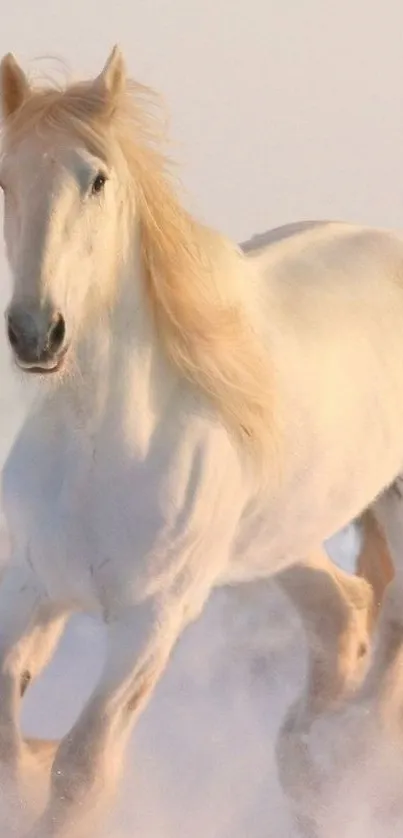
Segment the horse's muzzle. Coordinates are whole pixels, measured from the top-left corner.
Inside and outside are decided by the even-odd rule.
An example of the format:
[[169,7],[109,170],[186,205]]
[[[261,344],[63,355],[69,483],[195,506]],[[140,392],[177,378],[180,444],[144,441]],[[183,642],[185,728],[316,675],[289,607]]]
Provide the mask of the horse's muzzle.
[[62,365],[67,348],[65,343],[66,333],[65,321],[62,315],[32,306],[14,305],[9,308],[6,317],[8,339],[18,366],[24,371],[39,374],[50,373],[58,371]]

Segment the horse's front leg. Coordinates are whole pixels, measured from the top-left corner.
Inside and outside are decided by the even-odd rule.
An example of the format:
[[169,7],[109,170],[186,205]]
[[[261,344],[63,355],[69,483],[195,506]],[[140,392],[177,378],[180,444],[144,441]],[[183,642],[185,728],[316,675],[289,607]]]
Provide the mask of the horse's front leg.
[[36,578],[30,570],[21,567],[11,566],[6,570],[0,586],[0,761],[15,778],[19,777],[19,765],[23,744],[19,727],[19,713],[21,698],[28,685],[40,672],[47,661],[59,638],[66,618],[45,598]]
[[399,478],[374,504],[373,511],[380,527],[386,538],[393,563],[395,574],[389,584],[383,601],[379,619],[377,640],[371,667],[364,683],[356,698],[356,704],[367,711],[376,707],[377,713],[387,727],[397,728],[401,736],[403,719],[402,686],[403,643],[403,479]]
[[150,599],[121,615],[119,619],[109,625],[107,654],[102,675],[92,695],[71,731],[60,743],[52,769],[50,797],[45,812],[29,834],[29,838],[54,838],[67,835],[73,823],[75,831],[84,828],[88,817],[99,816],[114,793],[123,761],[124,750],[133,724],[146,704],[165,667],[174,644],[185,622],[185,608],[182,601],[160,602]]

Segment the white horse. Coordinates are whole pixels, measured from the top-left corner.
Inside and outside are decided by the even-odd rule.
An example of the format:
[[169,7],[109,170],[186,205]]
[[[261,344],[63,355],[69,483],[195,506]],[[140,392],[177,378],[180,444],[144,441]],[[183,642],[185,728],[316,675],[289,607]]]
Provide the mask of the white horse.
[[[396,234],[334,224],[314,225],[245,255],[238,247],[193,220],[175,199],[152,120],[147,117],[148,90],[127,81],[122,56],[115,48],[98,78],[64,89],[34,89],[11,54],[2,59],[0,78],[4,124],[0,178],[5,194],[5,237],[14,290],[7,314],[7,330],[15,362],[25,375],[38,378],[37,398],[4,468],[3,501],[12,541],[12,561],[0,591],[0,757],[19,774],[22,744],[17,718],[22,680],[36,676],[52,651],[69,613],[79,609],[100,613],[108,625],[108,647],[102,676],[78,719],[55,753],[49,804],[29,835],[63,836],[71,816],[79,824],[83,800],[94,803],[111,783],[132,725],[149,698],[185,625],[198,615],[214,586],[271,575],[301,561],[330,570],[320,551],[323,541],[364,509],[391,484],[403,467],[403,238]],[[389,512],[395,545],[401,523],[391,504]],[[396,561],[396,593],[402,590]]]

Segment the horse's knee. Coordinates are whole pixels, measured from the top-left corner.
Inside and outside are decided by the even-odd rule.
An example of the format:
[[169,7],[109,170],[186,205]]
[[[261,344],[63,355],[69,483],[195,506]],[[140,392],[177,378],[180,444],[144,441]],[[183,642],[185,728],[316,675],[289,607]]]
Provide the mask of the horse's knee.
[[361,641],[358,646],[357,651],[357,657],[359,661],[363,659],[368,653],[369,649],[369,645],[368,642],[362,641]]
[[20,681],[20,694],[22,698],[25,694],[25,693],[29,686],[32,679],[31,673],[27,670],[24,670],[21,676]]
[[151,670],[144,673],[141,677],[137,678],[125,707],[125,711],[129,722],[135,712],[139,710],[150,694],[155,683],[155,673]]

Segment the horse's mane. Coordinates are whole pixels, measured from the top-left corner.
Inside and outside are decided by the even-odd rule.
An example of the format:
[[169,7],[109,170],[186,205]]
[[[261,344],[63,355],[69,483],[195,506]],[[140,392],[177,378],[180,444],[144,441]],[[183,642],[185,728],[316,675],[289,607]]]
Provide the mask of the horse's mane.
[[158,101],[154,93],[138,83],[127,82],[125,92],[107,106],[96,92],[92,82],[70,84],[64,90],[53,87],[32,88],[28,97],[5,126],[5,147],[32,131],[51,130],[76,133],[93,152],[108,159],[113,141],[117,141],[126,160],[133,184],[133,194],[140,219],[142,251],[148,282],[148,292],[160,336],[170,359],[185,376],[200,387],[213,400],[226,422],[246,444],[263,455],[273,434],[273,397],[269,364],[258,325],[260,307],[254,282],[248,283],[249,269],[245,258],[238,249],[211,230],[197,223],[180,204],[168,173],[167,160],[163,152],[161,122],[156,120],[153,105]]

